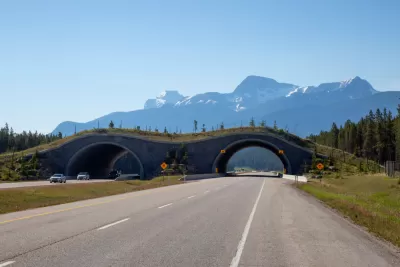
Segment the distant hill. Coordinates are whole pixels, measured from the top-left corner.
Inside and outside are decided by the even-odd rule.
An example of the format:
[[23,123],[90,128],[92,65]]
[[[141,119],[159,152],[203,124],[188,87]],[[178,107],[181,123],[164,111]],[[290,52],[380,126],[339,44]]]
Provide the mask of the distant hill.
[[204,122],[206,129],[217,128],[222,121],[226,127],[248,125],[250,118],[254,117],[257,123],[265,119],[268,125],[273,125],[275,120],[280,128],[287,128],[292,132],[303,137],[311,133],[317,133],[321,130],[329,129],[333,121],[342,125],[347,119],[357,120],[368,113],[370,109],[382,108],[386,107],[395,114],[400,92],[379,92],[367,81],[358,77],[340,82],[324,83],[317,86],[300,86],[292,84],[278,82],[273,79],[257,76],[248,76],[230,93],[209,92],[192,96],[184,96],[175,90],[167,90],[154,99],[147,100],[143,109],[129,112],[114,112],[84,123],[78,123],[70,121],[60,123],[52,133],[62,132],[65,136],[75,133],[75,127],[78,132],[84,130],[100,127],[107,127],[111,120],[115,123],[115,127],[131,128],[139,126],[143,129],[148,128],[163,130],[165,126],[169,132],[181,131],[186,132],[193,132],[193,120],[198,120],[198,128],[200,129]]

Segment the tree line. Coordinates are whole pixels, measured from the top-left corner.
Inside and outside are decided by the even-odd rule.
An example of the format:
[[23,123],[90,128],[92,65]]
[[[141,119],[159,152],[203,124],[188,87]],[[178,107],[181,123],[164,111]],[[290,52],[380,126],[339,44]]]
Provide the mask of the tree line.
[[11,127],[6,123],[4,127],[0,128],[0,153],[9,152],[16,151],[14,152],[20,151],[37,146],[43,144],[49,143],[59,139],[63,138],[62,133],[60,133],[57,135],[47,135],[36,132],[38,131],[33,132],[29,131],[28,132],[24,131],[21,133],[15,133],[12,127]]
[[386,161],[400,160],[400,106],[399,104],[397,116],[393,116],[393,114],[385,108],[382,111],[378,108],[374,113],[371,109],[369,114],[361,118],[358,122],[354,122],[347,120],[344,125],[337,126],[335,122],[329,131],[322,131],[316,135],[310,135],[307,138],[319,144],[328,146],[343,150],[358,157],[364,157],[368,159],[382,164]]

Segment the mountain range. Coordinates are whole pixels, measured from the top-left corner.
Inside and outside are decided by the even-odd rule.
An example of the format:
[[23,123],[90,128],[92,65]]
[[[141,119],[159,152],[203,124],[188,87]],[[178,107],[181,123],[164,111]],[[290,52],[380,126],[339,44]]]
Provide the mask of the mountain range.
[[310,134],[329,129],[333,123],[342,124],[348,119],[357,121],[371,110],[387,108],[395,114],[400,95],[400,91],[378,91],[367,81],[357,76],[341,82],[324,83],[317,86],[299,86],[294,84],[282,83],[270,78],[255,76],[248,76],[230,93],[209,92],[192,96],[185,96],[174,90],[165,91],[155,98],[146,101],[143,109],[127,112],[114,112],[85,123],[68,121],[60,123],[52,133],[56,134],[61,131],[64,135],[70,135],[77,131],[101,127],[108,127],[109,121],[113,121],[117,128],[121,123],[123,128],[131,128],[139,126],[143,129],[149,128],[153,130],[157,128],[162,132],[165,126],[169,132],[181,131],[186,132],[193,132],[193,120],[198,120],[199,129],[204,126],[209,130],[218,127],[223,122],[226,128],[249,124],[250,119],[254,118],[257,123],[263,120],[269,125],[273,125],[275,120],[278,127],[287,129],[292,133],[304,137]]

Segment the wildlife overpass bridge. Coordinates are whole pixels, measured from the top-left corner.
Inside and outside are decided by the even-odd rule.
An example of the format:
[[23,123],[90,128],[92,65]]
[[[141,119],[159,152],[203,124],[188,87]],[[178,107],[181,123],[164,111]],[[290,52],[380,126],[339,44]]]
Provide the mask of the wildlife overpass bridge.
[[304,164],[310,164],[313,152],[309,149],[300,146],[271,133],[233,133],[190,142],[179,142],[157,141],[131,135],[115,134],[104,134],[94,133],[81,136],[73,139],[56,148],[41,152],[39,156],[51,172],[59,172],[69,176],[73,176],[82,171],[88,171],[92,177],[105,177],[123,155],[129,154],[136,162],[137,169],[142,179],[150,178],[160,173],[161,169],[160,164],[165,161],[167,153],[178,153],[183,147],[188,154],[187,161],[188,166],[195,166],[194,173],[226,172],[229,159],[239,150],[249,147],[261,147],[269,150],[276,154],[282,162],[288,174],[302,174],[304,169]]

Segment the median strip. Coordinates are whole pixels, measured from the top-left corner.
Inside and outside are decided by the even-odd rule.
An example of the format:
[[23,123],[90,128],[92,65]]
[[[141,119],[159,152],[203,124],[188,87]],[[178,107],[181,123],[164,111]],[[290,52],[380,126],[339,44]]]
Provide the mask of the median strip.
[[0,214],[37,208],[55,205],[90,199],[108,196],[143,190],[184,183],[178,180],[182,176],[171,176],[163,181],[163,177],[155,178],[151,180],[135,180],[129,181],[107,182],[65,184],[54,186],[18,187],[20,188],[1,189],[0,198]]

